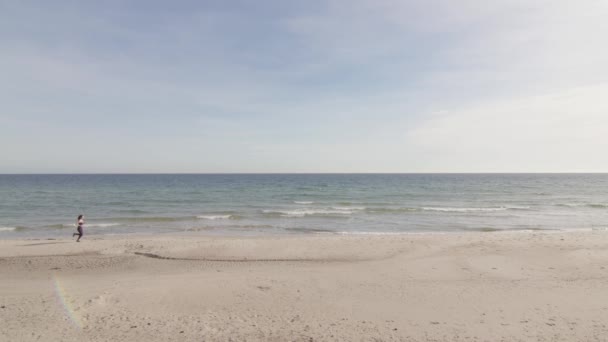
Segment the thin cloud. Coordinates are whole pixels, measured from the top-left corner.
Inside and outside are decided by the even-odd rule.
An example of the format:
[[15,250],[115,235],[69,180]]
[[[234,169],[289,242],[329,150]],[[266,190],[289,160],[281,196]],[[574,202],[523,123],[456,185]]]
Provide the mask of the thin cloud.
[[[0,73],[4,76],[0,88],[0,145],[10,146],[0,164],[0,172],[97,172],[215,172],[332,171],[355,172],[608,170],[607,163],[596,157],[605,148],[604,85],[608,80],[608,46],[602,42],[608,34],[608,5],[600,1],[573,4],[567,1],[467,1],[329,0],[288,5],[283,2],[267,2],[254,8],[221,2],[168,5],[149,4],[141,9],[125,4],[42,3],[9,3],[0,14]],[[129,151],[128,158],[115,151]]]

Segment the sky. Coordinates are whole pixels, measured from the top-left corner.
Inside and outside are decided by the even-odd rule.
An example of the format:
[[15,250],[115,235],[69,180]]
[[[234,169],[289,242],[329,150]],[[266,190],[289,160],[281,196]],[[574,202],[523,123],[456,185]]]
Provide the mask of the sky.
[[220,1],[0,1],[0,173],[150,173],[351,172],[608,172],[608,1],[522,0],[332,0],[288,1],[284,0]]

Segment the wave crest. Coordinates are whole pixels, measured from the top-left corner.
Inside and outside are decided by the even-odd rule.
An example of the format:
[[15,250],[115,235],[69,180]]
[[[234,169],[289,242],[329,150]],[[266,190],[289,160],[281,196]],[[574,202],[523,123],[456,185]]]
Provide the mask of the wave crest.
[[196,217],[199,219],[213,220],[230,219],[236,219],[237,217],[238,216],[227,214],[229,215],[200,215]]
[[451,212],[491,212],[511,210],[527,210],[531,208],[527,206],[509,206],[511,207],[504,206],[499,207],[423,207],[422,210],[428,211]]
[[88,223],[90,224],[85,224],[85,227],[93,227],[104,228],[109,227],[121,225],[118,223]]
[[338,206],[334,207],[331,207],[332,210],[336,210],[353,211],[359,211],[367,209],[365,208],[367,207],[357,206]]
[[323,209],[296,209],[294,210],[263,210],[262,212],[270,216],[293,217],[319,216],[345,216],[353,214],[355,210],[351,210]]

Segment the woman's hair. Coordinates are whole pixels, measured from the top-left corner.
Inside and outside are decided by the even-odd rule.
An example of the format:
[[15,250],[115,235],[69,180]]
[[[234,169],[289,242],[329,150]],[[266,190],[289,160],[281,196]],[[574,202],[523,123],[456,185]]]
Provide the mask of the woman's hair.
[[77,220],[78,220],[82,219],[83,215],[82,214],[78,216]]

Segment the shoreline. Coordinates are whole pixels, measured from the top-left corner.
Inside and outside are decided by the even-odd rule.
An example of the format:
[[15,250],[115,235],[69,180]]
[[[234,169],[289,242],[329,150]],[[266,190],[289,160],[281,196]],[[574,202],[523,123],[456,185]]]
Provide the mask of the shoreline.
[[60,340],[65,341],[90,340],[164,341],[173,339],[188,341],[211,340],[284,341],[337,340],[436,341],[501,340],[602,341],[608,333],[608,305],[598,298],[608,298],[608,235],[603,231],[535,231],[527,233],[509,231],[498,234],[483,232],[434,233],[387,235],[363,235],[309,234],[266,236],[216,236],[173,234],[85,236],[79,244],[68,239],[47,240],[43,239],[0,240],[0,320],[6,323],[0,327],[0,340],[13,341]]
[[[301,229],[277,232],[265,231],[254,231],[222,229],[193,229],[166,231],[152,231],[148,232],[142,231],[111,233],[85,233],[82,239],[86,237],[98,240],[106,238],[111,239],[116,237],[120,238],[160,236],[167,237],[186,237],[203,238],[208,237],[212,238],[233,237],[241,238],[305,237],[316,236],[320,237],[335,236],[397,236],[420,235],[448,235],[471,234],[494,234],[526,233],[530,234],[539,233],[579,233],[608,232],[608,225],[599,227],[571,228],[559,228],[553,229],[537,228],[506,229],[490,228],[451,230],[438,230],[434,231],[424,230],[398,231],[337,231],[310,229]],[[11,230],[9,234],[0,234],[0,240],[69,240],[69,233],[74,231],[66,228],[64,234],[59,235],[55,234],[27,236],[19,235],[14,235],[13,231],[21,231],[25,228],[19,227]]]

